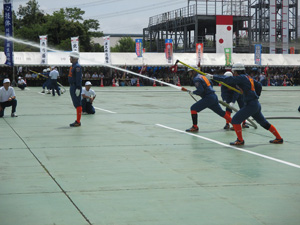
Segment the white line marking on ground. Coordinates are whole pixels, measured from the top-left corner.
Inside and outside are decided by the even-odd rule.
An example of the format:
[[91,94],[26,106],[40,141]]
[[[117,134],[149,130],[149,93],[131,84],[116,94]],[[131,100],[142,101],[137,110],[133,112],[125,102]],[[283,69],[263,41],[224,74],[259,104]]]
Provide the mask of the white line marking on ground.
[[45,95],[45,93],[37,92],[38,94]]
[[100,108],[96,107],[94,107],[95,109],[103,111],[110,113],[113,113],[111,114],[116,113],[116,112],[111,111]]
[[300,168],[300,165],[295,164],[285,161],[278,159],[265,155],[254,152],[244,149],[236,147],[226,144],[223,143],[215,140],[198,135],[194,134],[195,133],[190,133],[180,130],[166,126],[160,124],[156,124],[156,125],[161,127],[167,129],[182,133],[200,138],[217,144],[240,151],[250,154],[254,155],[267,159],[291,166],[291,167]]
[[30,89],[26,87],[25,90],[30,90]]

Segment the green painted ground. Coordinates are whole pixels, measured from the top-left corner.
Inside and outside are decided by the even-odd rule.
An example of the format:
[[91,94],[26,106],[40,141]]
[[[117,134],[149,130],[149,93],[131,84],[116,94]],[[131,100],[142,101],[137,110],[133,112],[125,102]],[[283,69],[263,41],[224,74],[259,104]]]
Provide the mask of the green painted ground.
[[[234,131],[223,131],[224,120],[209,110],[199,113],[199,123],[200,131],[195,137],[182,132],[192,125],[189,108],[195,101],[187,94],[168,87],[93,87],[97,94],[95,105],[98,108],[95,115],[82,115],[82,127],[70,129],[69,125],[77,118],[69,94],[54,97],[40,94],[41,88],[30,87],[25,91],[16,90],[18,102],[17,111],[19,118],[11,118],[9,107],[4,118],[0,118],[0,225],[7,225],[155,225],[196,225],[200,224],[231,225],[296,225],[300,223],[300,120],[284,119],[269,119],[286,141],[283,145],[272,145],[268,143],[273,137],[271,133],[260,127],[256,130],[252,128],[244,130],[245,146],[241,148],[231,148],[226,145],[236,139]],[[260,100],[265,117],[300,117],[298,110],[300,103],[300,87],[265,87]],[[220,88],[216,86],[217,93],[220,97]]]

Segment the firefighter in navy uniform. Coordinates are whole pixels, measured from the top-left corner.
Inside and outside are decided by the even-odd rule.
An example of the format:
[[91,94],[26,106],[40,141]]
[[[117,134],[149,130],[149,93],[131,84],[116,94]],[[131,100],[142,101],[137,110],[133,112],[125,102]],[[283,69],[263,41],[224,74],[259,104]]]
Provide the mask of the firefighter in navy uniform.
[[[223,111],[220,105],[219,104],[217,95],[216,95],[211,83],[206,77],[199,74],[196,74],[193,80],[196,90],[192,92],[193,94],[198,95],[199,95],[202,99],[193,104],[190,109],[191,110],[191,114],[193,125],[192,127],[186,130],[186,132],[197,132],[199,129],[197,124],[198,122],[198,112],[199,112],[207,108],[211,109],[213,111],[220,116],[231,122],[231,117]],[[190,76],[194,76],[194,70],[189,70]]]
[[237,136],[237,141],[229,143],[232,145],[244,145],[244,140],[242,136],[242,130],[241,123],[249,117],[251,116],[264,128],[269,131],[276,137],[274,140],[270,140],[270,143],[278,144],[282,144],[283,140],[282,138],[274,126],[269,123],[265,118],[261,112],[261,106],[258,100],[261,92],[262,87],[260,83],[254,80],[246,74],[244,65],[241,63],[235,63],[232,67],[233,76],[215,75],[207,74],[206,78],[217,80],[233,86],[236,85],[239,87],[243,94],[244,98],[244,105],[233,117],[231,122],[233,126]]
[[70,86],[70,93],[74,107],[76,108],[77,118],[75,122],[70,124],[71,127],[77,127],[81,126],[81,122],[82,106],[81,98],[82,82],[82,68],[79,64],[78,62],[79,58],[79,53],[77,52],[71,52],[70,55],[70,61],[72,64],[69,71],[68,79]]

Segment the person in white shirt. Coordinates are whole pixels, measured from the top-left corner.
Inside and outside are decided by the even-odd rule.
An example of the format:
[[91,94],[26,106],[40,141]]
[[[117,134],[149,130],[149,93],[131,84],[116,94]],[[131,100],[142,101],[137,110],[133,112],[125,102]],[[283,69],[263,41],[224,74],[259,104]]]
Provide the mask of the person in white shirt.
[[7,78],[3,80],[3,85],[0,89],[0,117],[3,117],[4,115],[4,111],[6,107],[12,107],[11,116],[12,117],[17,117],[16,113],[16,109],[17,103],[15,92],[13,87],[10,86],[10,80]]
[[52,91],[52,95],[55,96],[55,89],[57,93],[60,97],[60,90],[57,83],[57,80],[59,76],[59,72],[57,71],[56,67],[52,67],[52,71],[50,72],[49,76],[51,80],[51,86],[50,84]]
[[91,89],[92,84],[91,83],[90,81],[86,81],[85,85],[86,86],[82,88],[82,110],[83,114],[95,114],[95,110],[92,104],[96,96],[95,91]]
[[23,77],[18,77],[18,87],[22,90],[24,90],[27,85],[24,79],[21,78]]

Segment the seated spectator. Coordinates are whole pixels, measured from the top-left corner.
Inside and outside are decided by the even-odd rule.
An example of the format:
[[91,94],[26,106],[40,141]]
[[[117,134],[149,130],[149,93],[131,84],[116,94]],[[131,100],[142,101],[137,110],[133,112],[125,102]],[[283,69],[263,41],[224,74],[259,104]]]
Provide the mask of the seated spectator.
[[37,74],[36,73],[32,73],[31,77],[33,78],[37,78]]
[[23,81],[25,80],[21,78],[23,77],[18,77],[18,82],[17,83],[18,87],[22,90],[24,90],[27,85],[25,81]]
[[25,76],[25,78],[31,78],[31,74],[27,72]]
[[91,79],[91,76],[89,72],[86,72],[85,74],[85,78],[89,79],[90,77]]
[[92,73],[92,78],[98,78],[98,75],[95,71],[93,75]]

